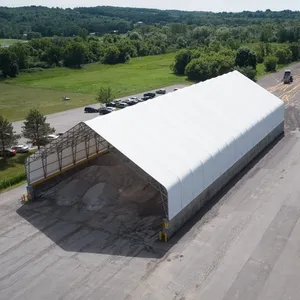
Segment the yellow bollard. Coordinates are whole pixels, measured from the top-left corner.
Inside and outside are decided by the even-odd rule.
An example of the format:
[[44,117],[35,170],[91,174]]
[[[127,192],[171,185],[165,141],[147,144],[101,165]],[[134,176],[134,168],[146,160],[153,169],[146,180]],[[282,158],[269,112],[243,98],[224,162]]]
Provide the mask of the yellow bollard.
[[160,231],[159,234],[159,239],[161,242],[162,238],[162,231]]
[[164,234],[164,239],[166,243],[168,241],[168,237],[166,231]]

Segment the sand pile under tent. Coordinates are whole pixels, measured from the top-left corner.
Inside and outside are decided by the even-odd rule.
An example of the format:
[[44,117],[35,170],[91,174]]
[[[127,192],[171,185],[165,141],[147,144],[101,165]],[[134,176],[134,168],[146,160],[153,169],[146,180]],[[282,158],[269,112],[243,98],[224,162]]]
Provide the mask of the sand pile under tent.
[[101,211],[101,221],[108,218],[118,222],[113,226],[118,226],[124,222],[127,227],[146,226],[149,230],[151,226],[157,227],[161,222],[164,213],[159,192],[118,159],[114,154],[109,153],[100,157],[91,165],[63,181],[45,193],[42,198],[53,201],[59,206],[68,206],[77,205],[80,210],[91,211],[96,213]]

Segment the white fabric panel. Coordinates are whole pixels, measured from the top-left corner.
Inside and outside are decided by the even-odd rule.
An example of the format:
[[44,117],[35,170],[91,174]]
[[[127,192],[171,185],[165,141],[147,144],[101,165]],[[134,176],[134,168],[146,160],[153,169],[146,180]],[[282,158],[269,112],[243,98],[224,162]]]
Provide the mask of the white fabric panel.
[[47,157],[47,162],[46,160],[47,165],[46,172],[47,172],[47,176],[56,172],[59,171],[59,166],[58,157],[57,153],[53,153],[48,156]]
[[[67,148],[62,151],[62,168],[65,168],[73,164],[73,161],[72,148]],[[59,171],[58,169],[57,171]]]
[[30,183],[40,179],[43,178],[44,178],[44,173],[42,165],[42,162],[39,158],[39,160],[31,162],[30,165],[29,173],[29,177]]
[[84,123],[114,146],[132,161],[164,186],[168,193],[169,220],[171,219],[234,164],[284,120],[284,105],[282,101],[235,70],[234,72],[167,94],[137,105],[103,116],[99,116]]

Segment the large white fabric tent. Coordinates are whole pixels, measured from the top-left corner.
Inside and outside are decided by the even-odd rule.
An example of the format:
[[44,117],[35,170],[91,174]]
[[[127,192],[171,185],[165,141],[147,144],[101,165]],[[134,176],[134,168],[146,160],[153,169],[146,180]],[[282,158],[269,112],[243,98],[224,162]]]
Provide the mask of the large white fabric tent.
[[[197,84],[182,89],[107,115],[97,117],[89,121],[79,124],[68,132],[59,140],[54,142],[44,150],[30,157],[27,163],[27,175],[29,184],[34,184],[75,164],[105,150],[115,149],[117,153],[121,154],[161,186],[162,194],[167,198],[166,213],[169,220],[173,218],[207,188],[269,134],[280,124],[284,121],[284,105],[282,101],[261,87],[238,72],[234,71],[225,75]],[[45,172],[45,163],[47,167]]]

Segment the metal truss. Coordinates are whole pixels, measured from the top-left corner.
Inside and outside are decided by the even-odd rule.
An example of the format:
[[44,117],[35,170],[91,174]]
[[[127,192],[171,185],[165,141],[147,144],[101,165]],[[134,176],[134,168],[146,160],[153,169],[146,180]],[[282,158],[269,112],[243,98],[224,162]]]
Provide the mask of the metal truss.
[[96,153],[99,153],[100,149],[103,150],[103,148],[108,148],[108,144],[105,140],[83,122],[78,124],[69,130],[60,137],[50,143],[44,147],[34,153],[27,158],[25,162],[25,167],[28,179],[30,179],[31,163],[38,160],[41,160],[41,167],[43,170],[44,178],[46,178],[48,174],[47,171],[47,166],[49,165],[47,161],[48,156],[55,153],[57,154],[57,161],[59,166],[59,170],[62,171],[62,163],[63,158],[63,150],[71,148],[72,161],[74,165],[77,161],[76,156],[78,154],[77,150],[77,146],[81,143],[85,142],[85,157],[87,158],[91,157],[89,151],[91,142],[94,138],[96,149]]
[[160,192],[161,200],[164,209],[165,215],[168,219],[168,199],[167,192],[164,186],[162,185],[157,181],[138,166],[117,149],[110,145],[109,150],[109,151],[114,154],[124,163],[140,177],[144,179],[145,180],[157,190]]
[[47,159],[49,155],[56,153],[60,172],[62,169],[62,161],[64,157],[62,154],[65,149],[71,148],[71,153],[73,165],[77,163],[76,154],[77,156],[77,146],[81,143],[85,142],[85,150],[84,148],[86,159],[90,156],[89,150],[91,141],[94,139],[96,148],[96,153],[98,153],[104,149],[107,149],[116,156],[140,177],[147,181],[150,184],[160,193],[162,203],[166,217],[168,217],[168,198],[166,188],[134,163],[107,141],[83,122],[81,122],[66,132],[60,137],[41,149],[29,156],[26,160],[25,165],[28,180],[30,184],[30,173],[31,163],[38,160],[41,160],[41,167],[43,170],[44,178],[48,177],[47,168],[48,164]]

